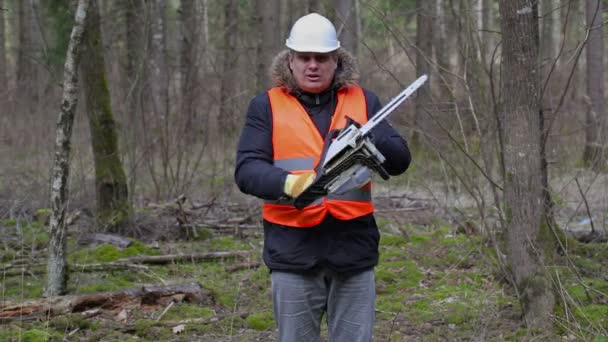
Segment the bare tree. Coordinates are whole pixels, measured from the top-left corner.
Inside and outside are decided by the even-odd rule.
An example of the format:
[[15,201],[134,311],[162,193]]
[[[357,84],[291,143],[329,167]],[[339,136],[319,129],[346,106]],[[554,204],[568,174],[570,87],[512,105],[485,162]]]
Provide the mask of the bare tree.
[[181,113],[185,120],[184,134],[191,138],[191,128],[196,118],[197,105],[196,100],[201,97],[199,95],[201,89],[199,84],[201,67],[199,55],[204,46],[199,46],[199,37],[201,33],[201,19],[197,3],[189,0],[182,0],[179,13],[181,34],[181,61],[180,65],[181,71],[181,92],[182,100]]
[[276,53],[279,47],[278,45],[281,40],[280,34],[280,30],[277,30],[277,25],[280,21],[280,1],[276,0],[255,0],[256,12],[256,23],[258,28],[257,43],[257,62],[256,73],[257,85],[256,87],[258,91],[262,91],[271,85],[269,71],[268,69],[273,57]]
[[585,147],[583,155],[584,164],[598,171],[606,168],[606,124],[608,120],[606,117],[604,93],[604,53],[602,7],[602,2],[599,0],[586,0],[586,19],[589,36],[586,47],[587,79],[587,91],[588,109],[586,115],[586,131]]
[[97,217],[98,225],[104,230],[114,232],[122,232],[130,221],[132,210],[128,198],[128,187],[122,163],[119,157],[117,129],[112,110],[112,106],[106,73],[97,0],[91,0],[84,40],[84,47],[82,65],[84,91],[86,102],[86,109],[89,121],[95,169],[95,182],[97,206]]
[[89,4],[89,0],[79,0],[75,16],[75,23],[70,38],[64,69],[63,94],[57,122],[55,145],[55,153],[52,174],[51,199],[52,212],[49,223],[50,232],[49,251],[47,267],[47,285],[45,291],[45,296],[53,296],[65,294],[67,286],[67,272],[66,251],[67,247],[66,230],[66,210],[68,202],[68,184],[70,165],[71,143],[72,130],[78,99],[78,70],[81,54],[81,49]]
[[321,5],[321,1],[319,0],[308,0],[305,5],[306,7],[306,11],[307,13],[316,12],[320,12],[322,6]]
[[17,93],[19,97],[19,101],[27,112],[31,114],[35,113],[35,106],[40,100],[38,92],[38,85],[39,71],[38,64],[41,60],[40,49],[40,42],[34,10],[34,2],[30,1],[17,1],[18,6],[19,26],[19,47],[17,61]]
[[[5,27],[4,18],[4,0],[0,0],[0,84],[7,85],[6,68],[6,63],[5,42],[5,32],[4,25]],[[0,94],[0,98],[5,96],[5,94]]]
[[139,173],[137,148],[142,136],[142,126],[139,121],[142,117],[142,90],[144,81],[145,67],[144,57],[146,49],[146,33],[145,28],[147,24],[147,13],[144,6],[144,0],[123,0],[122,7],[125,15],[126,43],[126,57],[125,70],[127,85],[127,91],[125,92],[126,124],[129,134],[125,136],[127,149],[127,164],[129,168],[129,189],[135,189]]
[[236,53],[236,49],[238,33],[238,1],[234,0],[226,0],[224,7],[224,25],[223,50],[223,71],[221,81],[220,109],[219,118],[219,125],[223,132],[234,132],[235,118],[234,108],[232,104],[236,88],[238,54]]
[[356,56],[358,56],[358,44],[360,33],[360,20],[358,8],[358,0],[340,0],[335,3],[336,24],[341,46],[351,52]]
[[[435,3],[431,1],[417,0],[416,5],[417,12],[416,17],[416,75],[429,74],[430,70],[430,64],[429,62],[432,57],[433,39],[433,15]],[[415,120],[416,130],[412,140],[412,144],[418,144],[425,140],[437,137],[433,132],[435,127],[429,114],[429,106],[431,102],[430,83],[430,78],[418,92],[415,101]]]
[[446,0],[436,0],[436,10],[435,8],[436,17],[433,21],[433,48],[436,64],[437,62],[439,89],[438,99],[434,102],[442,108],[452,104],[452,94],[449,83],[450,77],[450,64],[449,60],[450,52],[450,45],[447,38]]
[[527,325],[532,329],[551,329],[551,316],[555,301],[545,265],[552,260],[553,253],[551,233],[547,220],[544,202],[543,174],[541,162],[541,141],[540,90],[538,8],[526,0],[500,0],[501,27],[503,38],[502,60],[503,68],[502,82],[504,104],[502,116],[505,174],[504,189],[507,229],[506,234],[507,252],[516,288],[519,294]]

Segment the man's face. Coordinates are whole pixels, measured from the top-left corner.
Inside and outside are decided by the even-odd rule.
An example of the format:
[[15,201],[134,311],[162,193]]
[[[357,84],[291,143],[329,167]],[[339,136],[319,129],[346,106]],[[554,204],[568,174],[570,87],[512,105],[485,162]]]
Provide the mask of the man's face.
[[299,52],[294,51],[290,54],[289,65],[296,82],[301,89],[307,92],[314,93],[320,93],[328,88],[332,82],[337,66],[337,56],[333,53]]

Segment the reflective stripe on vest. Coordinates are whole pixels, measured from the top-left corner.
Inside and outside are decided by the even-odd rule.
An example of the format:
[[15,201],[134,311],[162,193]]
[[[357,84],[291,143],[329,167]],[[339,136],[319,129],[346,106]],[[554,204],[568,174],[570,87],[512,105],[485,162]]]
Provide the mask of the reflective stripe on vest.
[[[268,91],[272,113],[274,165],[294,174],[301,173],[314,170],[319,162],[323,148],[324,140],[307,112],[297,99],[280,88],[273,88]],[[271,222],[287,226],[302,228],[315,226],[320,223],[328,212],[338,219],[347,220],[373,213],[373,207],[371,201],[371,183],[361,188],[339,195],[332,194],[319,199],[301,210],[296,209],[293,205],[293,200],[266,201],[263,208],[263,218]],[[367,122],[366,100],[362,89],[356,86],[352,86],[338,91],[338,99],[329,130],[344,128],[347,116],[361,124]]]

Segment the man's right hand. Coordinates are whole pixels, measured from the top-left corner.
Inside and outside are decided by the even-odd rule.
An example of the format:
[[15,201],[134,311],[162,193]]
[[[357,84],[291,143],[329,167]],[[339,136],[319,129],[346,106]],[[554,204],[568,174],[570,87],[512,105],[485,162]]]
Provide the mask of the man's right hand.
[[286,178],[284,186],[284,193],[290,197],[295,198],[299,196],[307,187],[311,185],[314,180],[316,175],[314,171],[310,171],[305,173],[299,174],[289,174]]

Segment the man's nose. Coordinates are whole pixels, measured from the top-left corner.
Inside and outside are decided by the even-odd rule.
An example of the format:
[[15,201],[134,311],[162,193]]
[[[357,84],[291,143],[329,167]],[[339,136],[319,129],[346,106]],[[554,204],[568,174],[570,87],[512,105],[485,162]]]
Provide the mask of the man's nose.
[[317,69],[319,65],[317,61],[315,60],[317,59],[311,58],[308,64],[308,67],[311,69]]

